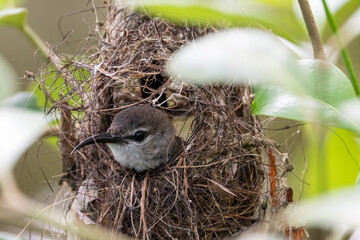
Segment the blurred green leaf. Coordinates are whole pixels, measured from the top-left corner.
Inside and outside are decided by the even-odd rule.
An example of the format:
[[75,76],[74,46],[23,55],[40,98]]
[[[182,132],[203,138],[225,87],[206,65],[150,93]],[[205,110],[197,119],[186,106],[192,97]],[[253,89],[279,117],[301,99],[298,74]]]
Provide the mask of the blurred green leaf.
[[5,98],[7,97],[15,91],[15,84],[17,81],[17,77],[15,72],[12,67],[8,64],[4,58],[0,55],[0,101]]
[[285,9],[292,9],[293,7],[294,0],[256,0],[257,2],[261,2],[269,5],[275,7],[277,7]]
[[44,133],[47,128],[47,123],[41,113],[35,111],[31,111],[14,108],[10,108],[0,107],[0,132],[2,133],[2,137],[0,139],[0,154],[1,158],[0,165],[0,178],[6,172],[10,170],[24,151],[33,143]]
[[330,126],[334,126],[350,130],[356,131],[360,133],[360,126],[344,115],[338,108],[346,101],[356,97],[354,90],[347,77],[335,66],[330,63],[319,60],[308,60],[299,62],[303,73],[301,86],[305,89],[305,94],[302,95],[289,91],[277,86],[266,88],[261,88],[257,89],[252,106],[252,111],[254,115],[263,115],[286,118],[301,121],[315,122]]
[[23,29],[26,23],[27,11],[27,9],[23,8],[10,8],[12,9],[8,9],[0,10],[0,25],[6,25],[4,26],[14,27],[18,28]]
[[149,13],[153,16],[158,16],[178,23],[194,25],[201,24],[205,25],[210,24],[217,25],[222,24],[228,26],[258,26],[256,27],[271,29],[271,31],[280,36],[292,41],[298,41],[306,38],[306,33],[303,24],[295,17],[292,6],[292,1],[275,1],[273,4],[272,1],[252,1],[230,2],[215,0],[211,1],[171,0],[143,0],[138,2],[138,10]]
[[28,92],[17,92],[17,93],[8,98],[1,102],[0,103],[0,107],[11,107],[29,110],[42,111],[42,110],[37,104],[36,97],[31,94]]
[[[360,157],[360,146],[356,140],[357,136],[351,132],[339,129],[334,129],[334,131],[327,134],[325,141],[325,149],[327,168],[327,183],[328,189],[337,189],[344,186],[353,186],[356,178],[359,173],[360,169],[359,161]],[[319,166],[318,170],[320,171],[324,170]]]
[[304,186],[304,196],[315,196],[320,193],[346,186],[353,186],[359,171],[360,148],[356,140],[357,136],[352,132],[340,129],[333,129],[333,131],[326,131],[322,139],[319,137],[320,133],[313,128],[308,128],[306,132],[308,136],[305,145],[305,152],[308,162],[308,170],[306,176],[306,180],[311,186]]
[[177,79],[188,81],[194,84],[200,84],[204,85],[214,83],[248,83],[250,78],[255,85],[269,84],[285,86],[295,91],[302,91],[298,78],[300,78],[302,73],[297,61],[297,57],[294,52],[287,47],[281,40],[270,33],[255,29],[232,29],[209,34],[205,37],[185,46],[172,56],[168,64],[168,71]]

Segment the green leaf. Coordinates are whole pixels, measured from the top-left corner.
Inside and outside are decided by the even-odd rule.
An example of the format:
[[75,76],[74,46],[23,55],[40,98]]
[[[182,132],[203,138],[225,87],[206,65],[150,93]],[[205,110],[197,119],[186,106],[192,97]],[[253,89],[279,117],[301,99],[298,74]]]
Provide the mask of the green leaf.
[[17,78],[16,74],[11,65],[8,64],[4,58],[0,55],[0,101],[5,98],[7,97],[15,91],[15,83],[17,82]]
[[302,69],[302,86],[305,90],[305,94],[298,94],[277,86],[266,88],[258,88],[256,92],[252,107],[252,111],[254,115],[264,115],[311,122],[320,123],[330,126],[334,126],[355,131],[360,133],[360,126],[344,115],[339,109],[340,105],[346,101],[355,98],[355,93],[347,77],[335,66],[330,63],[319,60],[308,60],[299,62]]
[[[347,186],[353,186],[356,177],[359,173],[360,147],[357,140],[358,136],[355,134],[349,131],[337,128],[332,128],[330,132],[329,128],[312,125],[302,128],[302,136],[306,136],[301,140],[304,144],[302,152],[294,155],[306,156],[306,169],[305,182],[309,184],[302,185],[303,191],[302,195],[305,197],[315,196],[321,193],[327,192],[331,190],[338,189]],[[299,157],[298,160],[295,160],[294,165],[298,168],[295,174],[300,177],[303,173],[304,157]],[[293,179],[289,181],[289,184],[302,184],[298,178]]]
[[0,103],[0,107],[11,107],[23,109],[39,111],[43,111],[42,110],[37,104],[36,97],[28,92],[19,92],[1,102]]
[[23,8],[10,8],[12,9],[8,9],[0,10],[0,25],[3,25],[23,29],[26,23],[27,11],[27,9]]
[[270,33],[255,29],[233,29],[210,34],[201,39],[187,45],[174,54],[169,61],[168,66],[168,71],[177,79],[189,81],[194,84],[229,83],[248,83],[250,78],[253,83],[259,85],[268,84],[275,84],[284,86],[295,91],[302,91],[298,78],[300,78],[302,73],[297,61],[297,57],[281,40]]
[[234,1],[231,3],[224,1],[208,1],[202,0],[198,1],[184,0],[143,0],[138,2],[138,10],[157,17],[161,17],[182,24],[191,24],[195,25],[199,24],[208,25],[209,23],[214,25],[239,26],[255,26],[269,29],[276,34],[292,41],[297,40],[305,39],[306,35],[305,29],[299,20],[294,16],[292,5],[292,1],[277,1],[273,3],[269,1],[242,1],[239,3]]
[[[339,129],[333,129],[333,131],[329,131],[326,136],[324,140],[324,144],[326,161],[326,168],[319,162],[317,168],[318,172],[326,171],[327,172],[324,177],[327,177],[326,182],[327,180],[328,189],[337,189],[346,186],[353,186],[356,178],[359,172],[360,146],[357,140],[358,136],[351,132],[345,130]],[[311,167],[312,163],[310,163],[309,168]],[[308,175],[308,179],[310,179],[310,175]],[[312,160],[316,161],[315,159]]]
[[47,123],[41,113],[35,111],[31,111],[14,108],[10,108],[0,107],[0,131],[2,135],[0,139],[0,155],[1,159],[0,164],[0,179],[3,174],[10,170],[24,151],[42,135],[45,131],[47,127]]

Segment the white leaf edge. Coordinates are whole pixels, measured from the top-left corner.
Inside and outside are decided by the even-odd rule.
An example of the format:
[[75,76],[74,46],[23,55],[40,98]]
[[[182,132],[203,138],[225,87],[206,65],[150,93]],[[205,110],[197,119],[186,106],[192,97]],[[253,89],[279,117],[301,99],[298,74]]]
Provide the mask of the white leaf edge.
[[14,108],[0,107],[0,133],[2,134],[0,138],[0,179],[2,178],[3,174],[12,169],[15,164],[19,158],[24,152],[28,148],[46,131],[47,126],[47,122],[44,118],[43,114],[35,111],[31,111],[22,109]]
[[250,79],[253,84],[274,84],[283,86],[296,92],[301,92],[302,88],[299,82],[303,73],[297,63],[298,57],[287,45],[272,33],[252,28],[237,28],[211,33],[202,38],[184,46],[170,58],[167,67],[168,72],[176,79],[190,82],[194,84],[225,83],[235,83],[237,84],[248,83]]

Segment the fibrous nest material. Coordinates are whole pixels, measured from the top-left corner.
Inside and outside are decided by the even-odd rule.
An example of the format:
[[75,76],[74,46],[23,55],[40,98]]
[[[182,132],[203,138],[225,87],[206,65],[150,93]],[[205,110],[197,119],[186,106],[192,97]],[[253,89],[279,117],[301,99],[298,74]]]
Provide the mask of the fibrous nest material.
[[[234,234],[247,228],[265,217],[262,208],[269,194],[266,190],[267,167],[261,155],[267,148],[275,149],[272,143],[261,134],[259,124],[250,112],[251,96],[248,86],[196,86],[170,78],[166,72],[166,62],[173,52],[186,43],[204,35],[213,30],[208,28],[177,26],[108,4],[108,15],[103,34],[96,46],[90,47],[75,59],[66,59],[58,53],[52,52],[52,61],[59,70],[50,85],[48,71],[40,85],[52,107],[51,111],[60,110],[61,116],[61,131],[59,141],[59,146],[62,157],[64,174],[60,183],[68,183],[75,192],[81,189],[78,194],[87,194],[84,184],[88,184],[88,194],[92,196],[81,209],[77,209],[97,224],[141,239],[217,239]],[[122,109],[135,104],[149,104],[164,110],[169,116],[182,124],[178,131],[184,136],[185,144],[182,154],[168,163],[152,171],[139,173],[124,168],[115,161],[109,149],[104,145],[99,144],[84,148],[71,156],[70,151],[78,142],[92,135],[106,131],[116,113]]]

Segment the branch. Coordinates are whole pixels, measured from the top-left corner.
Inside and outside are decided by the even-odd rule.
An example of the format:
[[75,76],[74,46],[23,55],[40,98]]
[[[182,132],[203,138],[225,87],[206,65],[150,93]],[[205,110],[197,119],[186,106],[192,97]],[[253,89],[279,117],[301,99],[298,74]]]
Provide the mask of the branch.
[[309,35],[312,45],[315,59],[325,60],[326,61],[327,59],[326,54],[324,50],[316,24],[310,7],[308,0],[298,0],[302,13]]

